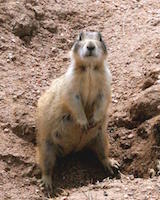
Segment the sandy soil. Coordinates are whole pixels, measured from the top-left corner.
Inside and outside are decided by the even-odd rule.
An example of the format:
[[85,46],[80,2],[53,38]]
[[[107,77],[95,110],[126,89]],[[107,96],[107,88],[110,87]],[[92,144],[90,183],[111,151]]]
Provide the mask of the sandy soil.
[[160,199],[160,144],[160,5],[159,0],[108,0],[104,1],[92,0],[74,0],[68,1],[40,0],[0,0],[0,132],[1,136],[0,145],[0,199],[24,200],[33,199],[31,200],[47,199],[46,192],[40,186],[40,174],[35,162],[35,138],[36,134],[35,117],[35,112],[37,100],[55,77],[59,76],[65,72],[69,63],[68,53],[78,33],[82,30],[97,30],[101,31],[108,47],[108,63],[113,76],[113,87],[112,104],[110,108],[108,130],[111,143],[111,156],[117,159],[121,165],[121,179],[109,179],[95,156],[90,152],[82,152],[71,155],[57,162],[54,179],[55,187],[54,199],[70,200],[75,199],[94,200],[105,199],[112,200],[116,199],[153,200]]

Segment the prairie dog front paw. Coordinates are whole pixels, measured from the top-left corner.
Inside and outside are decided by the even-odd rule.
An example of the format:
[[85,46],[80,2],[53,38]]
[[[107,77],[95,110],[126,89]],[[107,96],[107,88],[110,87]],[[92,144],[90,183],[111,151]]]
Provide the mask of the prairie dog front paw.
[[82,132],[86,132],[88,130],[89,126],[88,120],[86,119],[82,119],[84,120],[81,119],[76,121],[78,122],[77,123],[80,127],[82,131]]

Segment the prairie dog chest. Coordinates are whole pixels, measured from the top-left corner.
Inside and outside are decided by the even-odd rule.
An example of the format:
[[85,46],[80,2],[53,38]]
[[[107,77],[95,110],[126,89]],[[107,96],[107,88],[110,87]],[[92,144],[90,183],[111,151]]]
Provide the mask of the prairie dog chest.
[[82,100],[85,106],[87,104],[92,104],[93,102],[96,98],[99,93],[100,92],[101,92],[103,86],[102,81],[103,80],[102,75],[99,70],[95,67],[91,67],[87,68],[83,71],[82,72],[79,79],[79,90]]

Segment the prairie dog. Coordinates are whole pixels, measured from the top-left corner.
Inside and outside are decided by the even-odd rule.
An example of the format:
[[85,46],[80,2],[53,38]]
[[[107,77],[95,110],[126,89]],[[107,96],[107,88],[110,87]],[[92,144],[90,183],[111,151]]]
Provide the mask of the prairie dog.
[[73,151],[79,151],[85,147],[92,149],[97,155],[104,167],[113,173],[112,168],[118,168],[118,162],[109,158],[109,141],[106,132],[105,134],[107,111],[111,98],[111,74],[106,64],[107,49],[100,33],[96,32],[81,32],[73,46],[70,53],[71,59],[70,65],[66,73],[53,81],[50,87],[40,98],[38,102],[37,115],[37,124],[38,128],[37,141],[37,153],[38,163],[42,172],[42,178],[46,186],[52,189],[52,178],[53,170],[57,155],[58,156],[64,156]]

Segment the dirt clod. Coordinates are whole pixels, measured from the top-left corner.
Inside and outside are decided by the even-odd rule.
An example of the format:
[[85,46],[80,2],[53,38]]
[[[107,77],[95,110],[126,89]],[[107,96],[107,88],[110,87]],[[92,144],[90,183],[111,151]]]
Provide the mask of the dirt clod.
[[17,36],[24,40],[27,38],[29,38],[29,39],[36,34],[36,33],[38,29],[38,22],[36,20],[29,16],[24,14],[24,15],[20,17],[22,18],[19,18],[14,22],[13,27],[13,33]]
[[157,83],[155,82],[159,80],[160,72],[160,70],[158,69],[156,69],[150,72],[145,75],[145,79],[142,85],[142,90],[144,90],[150,87],[155,84]]
[[147,89],[143,92],[133,101],[130,110],[130,118],[134,121],[136,121],[140,123],[144,122],[144,121],[149,119],[159,114],[160,114],[160,110],[158,106],[160,105],[160,94],[159,96],[160,86],[158,85],[151,87]]
[[148,133],[145,127],[143,125],[139,127],[137,131],[138,136],[139,136],[143,139],[147,139],[148,137]]
[[153,178],[156,174],[155,170],[153,169],[149,169],[149,174],[150,178]]
[[56,24],[52,21],[48,21],[46,22],[45,22],[43,27],[49,31],[49,32],[53,33],[57,33],[58,32],[58,28]]

